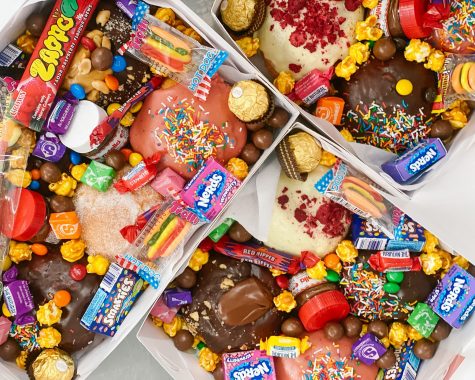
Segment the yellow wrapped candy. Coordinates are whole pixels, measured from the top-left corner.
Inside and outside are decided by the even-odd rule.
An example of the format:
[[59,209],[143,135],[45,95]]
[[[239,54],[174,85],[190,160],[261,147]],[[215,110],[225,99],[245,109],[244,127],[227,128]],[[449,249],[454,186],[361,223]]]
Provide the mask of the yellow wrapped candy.
[[282,94],[286,95],[290,94],[293,90],[295,86],[295,80],[291,72],[289,71],[283,71],[279,73],[279,74],[274,80],[274,84],[277,88]]
[[39,335],[38,336],[37,341],[41,348],[53,348],[58,346],[61,341],[62,337],[60,332],[54,328],[52,327],[47,327],[49,328],[44,328],[39,331]]
[[152,321],[155,326],[158,327],[162,327],[163,325],[163,321],[157,317],[153,316],[151,316]]
[[72,176],[75,180],[80,181],[86,170],[87,170],[88,166],[86,163],[82,163],[82,164],[73,166],[70,171]]
[[357,68],[355,59],[349,56],[345,57],[340,63],[339,62],[335,69],[335,74],[339,77],[341,77],[349,81],[352,74],[356,72]]
[[395,322],[391,325],[388,336],[390,342],[395,348],[399,348],[408,340],[407,327],[406,325],[400,322]]
[[29,353],[28,350],[22,350],[19,355],[16,359],[15,361],[17,366],[21,369],[26,370],[26,361]]
[[327,273],[325,265],[323,261],[319,261],[317,264],[310,268],[306,268],[306,271],[309,277],[316,280],[320,280],[324,279],[327,275]]
[[336,156],[331,153],[327,151],[323,150],[322,152],[322,156],[319,164],[325,166],[331,167],[335,164],[337,159]]
[[80,239],[76,239],[74,240],[70,240],[62,244],[60,251],[62,255],[63,259],[71,263],[80,260],[84,256],[86,245],[84,241]]
[[170,323],[163,323],[163,329],[166,334],[171,337],[175,336],[177,332],[181,330],[183,326],[183,322],[181,318],[182,317],[177,316],[176,315]]
[[456,100],[450,105],[446,111],[442,113],[442,119],[449,121],[452,127],[458,129],[465,127],[468,121],[468,116],[471,111],[469,106],[467,102],[462,100]]
[[172,26],[174,26],[176,16],[174,12],[171,8],[160,8],[155,12],[155,17],[161,21],[166,23]]
[[238,45],[248,58],[249,58],[255,55],[258,51],[260,47],[260,42],[259,38],[248,37],[244,37],[236,41]]
[[470,264],[469,261],[462,256],[458,255],[460,256],[455,256],[452,261],[452,264],[455,264],[466,270],[468,269]]
[[424,65],[425,68],[437,72],[441,71],[443,67],[445,60],[445,56],[443,52],[439,50],[433,48],[430,54],[427,59],[427,61]]
[[110,263],[108,259],[101,255],[96,255],[92,256],[88,256],[87,261],[89,262],[88,263],[86,267],[87,271],[87,273],[94,274],[92,273],[97,274],[102,276],[105,275],[109,267]]
[[364,7],[368,9],[372,9],[376,7],[378,4],[378,0],[363,0],[362,4],[363,6]]
[[404,54],[406,60],[410,61],[414,61],[420,63],[424,62],[428,58],[430,54],[432,49],[430,45],[426,42],[424,42],[418,39],[411,39],[408,45],[406,46]]
[[336,249],[336,253],[340,259],[344,262],[348,263],[352,263],[356,261],[356,259],[358,256],[358,252],[351,241],[349,240],[343,240],[343,241],[339,243]]
[[286,273],[286,272],[276,269],[272,268],[269,269],[269,270],[274,278],[275,277],[276,277]]
[[77,182],[76,180],[65,173],[63,173],[60,181],[53,183],[49,184],[49,190],[59,195],[68,197],[72,197],[77,186]]
[[409,325],[407,327],[407,332],[408,338],[415,341],[420,340],[424,337],[413,327]]
[[357,22],[355,32],[356,39],[359,41],[367,40],[370,41],[376,41],[382,37],[383,32],[377,25],[377,15],[371,15],[363,21]]
[[285,290],[283,290],[280,294],[273,299],[274,304],[279,311],[283,311],[288,313],[294,309],[297,305],[297,304],[293,296],[289,291]]
[[238,179],[242,181],[246,178],[249,173],[249,168],[247,163],[243,160],[239,158],[231,158],[226,165],[226,169]]
[[24,243],[22,243],[11,240],[9,244],[9,250],[8,254],[11,260],[12,261],[16,264],[17,264],[23,261],[31,261],[32,256],[32,252],[31,248],[28,244]]
[[36,316],[38,321],[41,325],[45,325],[50,326],[59,322],[62,315],[62,311],[56,304],[52,299],[49,302],[43,305],[39,306],[39,310],[37,312]]
[[30,172],[26,171],[22,169],[13,169],[5,173],[5,178],[13,185],[19,187],[25,188],[29,186],[31,184],[32,180]]
[[213,372],[216,368],[218,363],[219,363],[219,356],[212,352],[208,347],[205,347],[200,350],[199,355],[199,363],[202,368],[209,372]]
[[209,253],[200,249],[201,248],[197,248],[191,258],[188,265],[192,270],[197,271],[201,270],[202,266],[206,264],[208,262],[209,258]]
[[356,42],[349,47],[349,56],[351,57],[355,60],[357,64],[361,64],[365,62],[369,59],[370,55],[370,53],[369,44],[367,43]]
[[419,256],[422,268],[425,274],[430,275],[432,275],[442,268],[442,260],[440,256],[437,251],[432,251],[434,252],[426,253],[425,253]]
[[345,128],[340,131],[340,132],[344,139],[349,142],[354,142],[354,139],[351,133],[348,129]]

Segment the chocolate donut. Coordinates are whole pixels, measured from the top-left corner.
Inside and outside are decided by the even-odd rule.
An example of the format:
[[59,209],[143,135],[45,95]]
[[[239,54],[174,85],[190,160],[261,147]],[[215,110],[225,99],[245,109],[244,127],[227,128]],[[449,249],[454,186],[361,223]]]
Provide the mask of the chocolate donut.
[[208,347],[217,354],[228,352],[252,349],[258,344],[260,340],[280,333],[280,327],[284,319],[284,314],[280,312],[274,307],[272,298],[280,293],[280,289],[277,285],[269,270],[250,263],[240,261],[211,252],[208,263],[198,272],[198,278],[196,286],[192,290],[193,302],[182,309],[185,320],[191,331],[201,336]]
[[28,280],[31,292],[36,306],[42,305],[52,299],[54,294],[60,290],[67,290],[71,295],[71,300],[70,304],[62,308],[63,313],[60,322],[54,326],[62,335],[62,339],[59,347],[71,354],[80,350],[92,343],[96,334],[87,330],[80,325],[80,320],[95,293],[98,290],[102,277],[93,274],[89,274],[81,281],[75,281],[70,277],[69,272],[72,265],[79,264],[87,265],[87,261],[86,257],[74,263],[69,263],[63,259],[59,252],[59,247],[50,245],[48,254],[44,256],[33,255],[31,261],[24,261],[18,264],[19,278]]

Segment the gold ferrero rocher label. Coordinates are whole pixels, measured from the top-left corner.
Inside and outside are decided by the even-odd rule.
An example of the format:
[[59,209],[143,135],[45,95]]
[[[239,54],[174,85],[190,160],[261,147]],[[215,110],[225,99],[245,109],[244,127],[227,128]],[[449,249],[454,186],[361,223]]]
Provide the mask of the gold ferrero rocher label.
[[322,154],[322,148],[312,136],[304,132],[299,132],[288,137],[288,141],[290,145],[290,149],[293,154],[299,173],[309,173],[315,169],[319,164]]
[[231,90],[228,100],[228,104],[229,108],[237,118],[244,122],[248,122],[257,121],[265,115],[269,109],[270,105],[270,101],[268,93],[264,86],[252,80],[246,80],[235,83]]
[[224,23],[227,26],[232,30],[236,32],[244,31],[250,27],[254,18],[257,0],[224,0],[221,4],[221,16]]
[[74,361],[70,355],[59,349],[56,348],[52,349],[46,349],[42,351],[32,364],[32,372],[35,380],[70,380],[73,378],[75,371]]

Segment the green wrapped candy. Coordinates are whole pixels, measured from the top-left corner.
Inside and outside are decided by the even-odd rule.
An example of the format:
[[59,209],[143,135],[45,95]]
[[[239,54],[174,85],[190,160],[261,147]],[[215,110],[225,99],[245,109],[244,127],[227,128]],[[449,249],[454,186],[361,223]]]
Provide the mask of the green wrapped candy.
[[418,302],[415,307],[408,319],[408,323],[424,337],[427,338],[431,335],[439,321],[439,317],[426,303]]
[[111,167],[96,161],[91,161],[87,169],[84,174],[81,178],[81,182],[98,190],[99,191],[104,192],[108,190],[112,183],[116,175],[115,170]]
[[214,242],[217,243],[228,231],[234,222],[234,220],[230,218],[226,218],[223,223],[216,228],[209,234],[209,238]]

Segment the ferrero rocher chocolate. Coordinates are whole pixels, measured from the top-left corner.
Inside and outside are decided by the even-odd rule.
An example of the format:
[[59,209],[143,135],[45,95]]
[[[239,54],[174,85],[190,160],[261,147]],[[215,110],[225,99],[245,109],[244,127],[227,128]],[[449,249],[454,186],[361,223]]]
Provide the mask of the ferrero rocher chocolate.
[[235,32],[240,32],[249,29],[252,23],[255,16],[256,10],[256,6],[257,0],[224,0],[221,4],[220,10],[222,19],[225,25]]
[[41,352],[31,365],[31,375],[36,380],[70,380],[73,378],[75,371],[75,365],[71,356],[64,351],[56,348],[52,349],[46,349]]
[[240,81],[234,84],[229,95],[228,102],[229,108],[234,115],[244,122],[253,122],[258,120],[265,116],[269,109],[271,101],[265,87],[255,81],[249,80],[243,80],[245,81]]
[[297,168],[300,173],[308,173],[313,171],[319,164],[322,154],[322,148],[312,136],[304,132],[299,132],[295,134],[287,137],[293,155],[294,155]]

